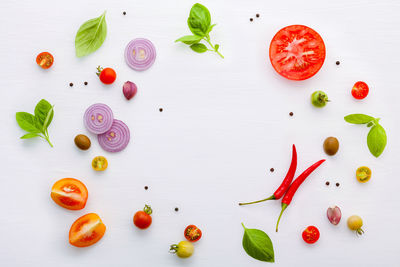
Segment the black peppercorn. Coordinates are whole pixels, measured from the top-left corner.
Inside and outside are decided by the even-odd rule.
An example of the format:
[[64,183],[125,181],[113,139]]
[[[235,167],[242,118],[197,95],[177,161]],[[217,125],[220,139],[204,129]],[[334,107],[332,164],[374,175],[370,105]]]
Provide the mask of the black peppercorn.
[[88,85],[88,81],[87,83],[85,80],[84,85]]
[[145,186],[144,189],[147,190],[148,190],[148,186]]
[[253,20],[253,18],[250,18],[251,23]]
[[124,10],[123,15],[126,15],[126,12]]
[[329,186],[330,182],[328,180],[325,184],[328,186]]
[[260,16],[260,14],[256,14],[256,17],[259,18]]
[[338,183],[336,183],[336,185],[338,188],[340,184]]
[[295,114],[292,112],[290,112],[289,115],[292,116]]
[[159,108],[159,111],[162,112],[163,112],[163,108]]
[[73,87],[73,83],[70,83],[69,86],[72,87]]
[[336,61],[336,65],[340,65],[340,61]]
[[175,211],[178,212],[179,210],[178,206],[177,208],[176,206]]
[[270,168],[270,172],[274,172],[274,168]]

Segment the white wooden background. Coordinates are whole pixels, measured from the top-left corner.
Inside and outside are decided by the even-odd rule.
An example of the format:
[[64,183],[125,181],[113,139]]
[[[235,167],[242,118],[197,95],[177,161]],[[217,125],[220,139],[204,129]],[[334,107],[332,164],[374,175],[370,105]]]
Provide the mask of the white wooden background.
[[[0,119],[1,125],[0,266],[233,266],[268,266],[247,256],[242,248],[242,221],[247,227],[263,229],[273,240],[277,266],[399,266],[399,199],[398,142],[400,39],[400,3],[396,0],[374,1],[348,0],[324,1],[202,0],[212,13],[212,21],[217,24],[212,33],[213,41],[219,43],[226,58],[222,60],[214,53],[196,54],[184,45],[173,43],[176,38],[189,33],[186,22],[189,11],[195,1],[181,0],[160,1],[117,0],[53,1],[49,0],[23,1],[1,0],[0,5]],[[279,29],[290,24],[305,24],[319,32],[325,41],[327,56],[324,66],[314,78],[300,82],[288,81],[275,73],[269,62],[267,50],[272,37]],[[329,158],[301,187],[282,218],[279,233],[273,232],[280,208],[279,201],[240,208],[236,202],[257,199],[270,195],[280,183],[290,163],[291,145],[295,143],[298,150],[298,173],[319,159],[327,157],[322,150],[322,143],[326,136],[335,136],[341,141],[338,155]],[[82,116],[87,106],[97,102],[107,103],[113,110],[116,118],[123,120],[131,128],[132,138],[127,150],[116,154],[105,153],[83,126]],[[19,140],[22,133],[15,121],[15,111],[33,112],[34,106],[42,97],[55,105],[55,116],[49,130],[54,149],[41,140]],[[77,30],[84,21],[98,16],[107,9],[108,35],[102,48],[80,60],[74,55],[74,38]],[[92,247],[80,249],[68,245],[68,231],[75,218],[90,212],[98,213],[108,228],[104,238]],[[57,179],[75,176],[88,186],[89,197],[86,209],[79,211],[70,211],[60,208],[50,198],[50,188]],[[342,116],[360,112],[379,117],[388,134],[388,146],[377,160],[368,151],[366,144],[367,129],[345,123]],[[126,43],[137,37],[149,38],[157,48],[157,61],[147,72],[135,72],[125,64],[123,54]],[[197,224],[205,235],[195,246],[195,255],[184,261],[168,253],[169,245],[183,239],[183,228],[189,224]],[[150,229],[141,232],[132,226],[132,215],[147,203],[154,208],[153,223]],[[113,67],[118,73],[117,81],[111,86],[102,85],[95,74],[97,65]],[[346,228],[346,218],[356,213],[364,219],[365,236],[359,238]],[[351,86],[360,79],[370,85],[370,95],[364,101],[355,101],[350,94]],[[324,90],[332,100],[325,109],[314,109],[308,99],[314,90]],[[316,245],[306,245],[301,238],[301,232],[308,225],[317,225],[322,236]],[[41,70],[35,63],[36,54],[49,50],[55,57],[55,64],[47,71]],[[342,222],[337,226],[330,225],[325,214],[327,206],[337,204],[343,211]],[[355,168],[362,165],[370,166],[374,175],[368,184],[359,184],[354,177]],[[89,134],[93,144],[88,152],[79,151],[72,142],[77,133]],[[95,173],[89,164],[95,155],[106,155],[110,167],[103,173]],[[128,79],[138,84],[138,94],[129,102],[122,96],[122,85]],[[257,12],[262,16],[250,22]]]

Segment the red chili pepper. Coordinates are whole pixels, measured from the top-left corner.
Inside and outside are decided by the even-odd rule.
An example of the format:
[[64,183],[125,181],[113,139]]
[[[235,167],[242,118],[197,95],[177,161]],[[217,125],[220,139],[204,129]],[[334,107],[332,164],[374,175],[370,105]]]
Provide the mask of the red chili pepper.
[[276,228],[276,232],[278,232],[278,226],[282,215],[284,211],[290,204],[294,195],[299,187],[312,172],[322,164],[325,160],[326,159],[323,159],[313,164],[300,175],[296,179],[291,185],[287,191],[283,199],[282,200],[282,209],[277,222]]
[[247,203],[239,203],[239,205],[245,205],[257,203],[269,200],[276,200],[281,198],[288,189],[294,177],[297,166],[297,154],[295,145],[293,145],[292,154],[292,159],[290,167],[283,181],[279,187],[274,193],[273,195],[265,199]]

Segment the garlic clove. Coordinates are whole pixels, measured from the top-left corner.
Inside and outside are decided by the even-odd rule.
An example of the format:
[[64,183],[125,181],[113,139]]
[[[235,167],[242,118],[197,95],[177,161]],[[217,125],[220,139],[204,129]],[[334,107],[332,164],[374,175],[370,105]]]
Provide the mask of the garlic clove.
[[337,206],[332,206],[327,209],[327,216],[329,221],[334,225],[340,224],[339,223],[341,219],[341,211],[339,207]]
[[128,81],[124,83],[123,88],[123,93],[127,100],[129,100],[134,97],[137,92],[137,87],[135,83]]

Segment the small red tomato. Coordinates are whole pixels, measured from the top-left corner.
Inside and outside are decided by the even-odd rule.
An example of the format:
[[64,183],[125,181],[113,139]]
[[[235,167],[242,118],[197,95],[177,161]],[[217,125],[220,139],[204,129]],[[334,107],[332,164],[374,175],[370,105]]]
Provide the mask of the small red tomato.
[[136,212],[133,218],[133,221],[134,225],[141,229],[145,229],[149,227],[151,225],[152,221],[152,216],[151,218],[152,211],[151,207],[147,205],[146,204],[143,210],[144,211],[140,211]]
[[53,64],[54,60],[53,56],[48,52],[41,52],[36,58],[36,62],[41,68],[46,69],[50,68]]
[[187,240],[191,242],[195,242],[199,240],[202,236],[202,232],[201,231],[197,226],[193,225],[188,225],[190,226],[187,226],[184,232],[184,235]]
[[309,244],[313,244],[313,243],[317,242],[320,236],[319,230],[314,226],[309,226],[303,231],[302,236],[302,237],[305,242]]
[[102,83],[103,82],[105,84],[112,84],[116,79],[116,72],[111,68],[104,68],[104,69],[99,66],[97,68],[98,72],[96,73],[99,77]]
[[369,92],[369,88],[367,84],[365,82],[359,81],[355,83],[351,91],[352,95],[355,99],[363,99],[367,96]]

